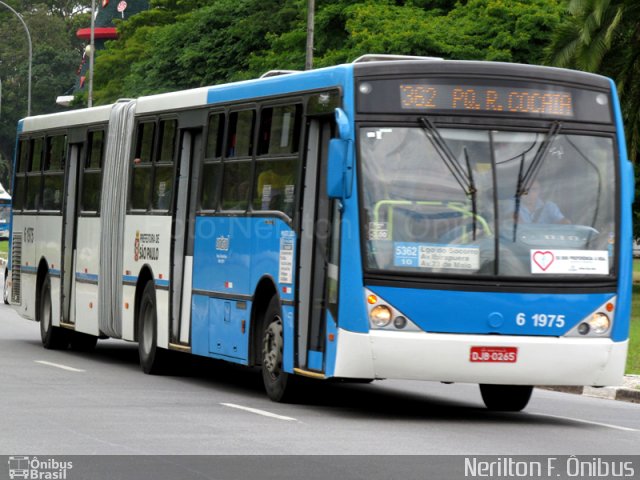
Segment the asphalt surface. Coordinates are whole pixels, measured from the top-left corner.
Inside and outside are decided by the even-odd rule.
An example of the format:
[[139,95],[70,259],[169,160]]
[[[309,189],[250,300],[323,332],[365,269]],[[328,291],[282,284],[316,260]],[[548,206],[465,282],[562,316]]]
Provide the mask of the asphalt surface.
[[568,455],[577,454],[637,454],[640,450],[640,405],[536,389],[528,408],[520,413],[493,413],[484,409],[477,386],[386,380],[367,385],[312,383],[305,386],[306,395],[296,404],[271,403],[263,392],[259,371],[211,360],[182,355],[175,357],[175,370],[168,376],[147,376],[139,370],[136,344],[112,340],[100,341],[94,353],[44,350],[40,344],[38,324],[19,317],[10,307],[0,305],[0,454],[117,455],[227,455],[231,454],[292,455],[314,454],[341,455],[528,454]]

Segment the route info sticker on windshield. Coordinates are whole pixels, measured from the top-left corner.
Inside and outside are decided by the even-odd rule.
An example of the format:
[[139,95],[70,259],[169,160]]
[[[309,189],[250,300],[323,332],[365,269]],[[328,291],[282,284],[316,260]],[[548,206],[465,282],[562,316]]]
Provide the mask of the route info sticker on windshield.
[[394,265],[401,267],[411,267],[441,269],[448,269],[471,270],[475,271],[479,269],[480,252],[479,247],[473,246],[422,244],[406,242],[394,242]]
[[590,274],[607,275],[609,272],[609,264],[608,251],[592,250],[530,250],[531,273],[536,274],[568,274],[581,275]]

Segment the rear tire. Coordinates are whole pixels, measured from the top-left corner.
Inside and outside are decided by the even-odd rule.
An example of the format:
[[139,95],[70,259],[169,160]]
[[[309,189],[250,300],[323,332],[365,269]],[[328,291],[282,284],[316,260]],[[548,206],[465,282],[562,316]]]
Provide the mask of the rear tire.
[[89,352],[94,350],[96,346],[98,338],[95,336],[79,332],[72,332],[70,339],[70,348],[75,351],[82,352]]
[[523,410],[527,405],[531,397],[533,386],[507,385],[498,385],[480,384],[480,389],[483,400],[487,408],[492,411],[513,412],[517,412]]
[[38,320],[40,323],[40,330],[42,343],[45,349],[66,349],[69,345],[69,332],[61,328],[52,325],[52,313],[50,279],[47,275],[42,285],[40,293],[40,299],[38,313]]
[[162,374],[166,370],[168,351],[157,346],[157,315],[155,289],[153,281],[148,281],[142,294],[137,325],[138,351],[139,351],[140,364],[144,373],[153,375]]
[[264,326],[262,337],[262,374],[265,390],[269,398],[276,402],[285,402],[290,401],[294,398],[295,382],[293,376],[283,371],[283,349],[284,345],[282,316],[278,298],[274,296],[270,302],[265,315]]

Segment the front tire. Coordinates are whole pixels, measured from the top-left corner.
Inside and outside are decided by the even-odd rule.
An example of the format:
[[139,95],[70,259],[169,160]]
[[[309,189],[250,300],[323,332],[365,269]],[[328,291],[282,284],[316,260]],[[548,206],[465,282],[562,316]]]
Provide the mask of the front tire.
[[137,324],[138,351],[139,351],[140,364],[144,373],[155,375],[163,373],[166,369],[168,351],[162,349],[157,346],[157,314],[155,290],[153,281],[148,281],[142,295]]
[[262,374],[265,390],[269,398],[276,402],[286,402],[292,400],[294,393],[294,377],[283,370],[283,349],[284,345],[282,316],[278,298],[274,296],[270,302],[265,315],[264,328],[262,338]]
[[52,313],[51,294],[50,279],[47,275],[42,285],[40,293],[40,299],[38,313],[38,319],[40,323],[40,330],[42,343],[45,349],[66,349],[69,345],[69,332],[61,328],[52,325]]
[[527,405],[531,397],[533,386],[509,385],[498,385],[480,384],[480,389],[483,400],[487,408],[492,411],[513,412],[517,412],[523,410]]

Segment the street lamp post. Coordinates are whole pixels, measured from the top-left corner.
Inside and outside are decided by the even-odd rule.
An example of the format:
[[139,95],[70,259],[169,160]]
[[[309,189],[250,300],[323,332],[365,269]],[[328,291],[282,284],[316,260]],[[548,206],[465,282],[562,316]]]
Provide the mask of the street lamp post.
[[32,66],[32,43],[30,33],[26,24],[21,15],[9,5],[0,0],[0,4],[7,8],[18,17],[24,28],[27,35],[29,51],[28,79],[28,97],[27,116],[31,116],[31,88]]
[[88,107],[91,108],[93,103],[93,85],[95,50],[95,11],[96,9],[95,0],[92,0],[91,9],[91,18],[90,35],[89,58],[89,73],[88,96]]
[[307,36],[306,51],[305,70],[309,70],[313,68],[313,60],[314,38],[314,27],[315,5],[315,0],[308,0],[307,25]]

